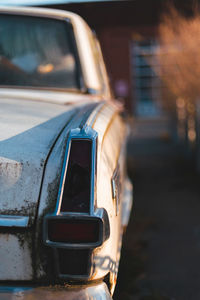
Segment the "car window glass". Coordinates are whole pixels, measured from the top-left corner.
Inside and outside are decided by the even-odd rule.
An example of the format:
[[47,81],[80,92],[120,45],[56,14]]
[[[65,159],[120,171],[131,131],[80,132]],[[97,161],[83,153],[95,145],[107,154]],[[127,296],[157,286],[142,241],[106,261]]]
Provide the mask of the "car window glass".
[[42,87],[77,89],[80,89],[80,80],[79,65],[77,59],[75,45],[71,24],[61,20],[52,19],[27,16],[7,15],[0,15],[0,85],[19,86]]

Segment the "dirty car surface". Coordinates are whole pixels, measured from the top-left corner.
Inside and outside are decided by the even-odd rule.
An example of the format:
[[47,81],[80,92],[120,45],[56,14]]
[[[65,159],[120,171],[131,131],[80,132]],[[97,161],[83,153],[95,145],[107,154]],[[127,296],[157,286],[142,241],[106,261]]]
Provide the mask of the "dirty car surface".
[[131,193],[132,186],[126,176],[125,163],[125,149],[127,132],[125,124],[119,114],[118,107],[112,99],[106,71],[98,41],[86,24],[80,17],[72,13],[48,9],[8,8],[0,8],[0,129],[0,255],[2,259],[0,265],[0,286],[24,283],[42,285],[65,284],[69,282],[80,283],[106,280],[111,294],[114,289],[118,268],[123,229],[127,226],[132,202]]

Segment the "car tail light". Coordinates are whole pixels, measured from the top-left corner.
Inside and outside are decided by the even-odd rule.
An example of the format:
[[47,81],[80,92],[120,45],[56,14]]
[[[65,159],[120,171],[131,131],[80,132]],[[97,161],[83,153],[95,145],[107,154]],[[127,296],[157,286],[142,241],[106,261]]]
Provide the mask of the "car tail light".
[[62,196],[61,208],[60,211],[63,212],[81,212],[88,213],[90,210],[90,202],[91,180],[91,175],[92,153],[92,141],[88,139],[72,139],[71,144],[65,180],[64,184],[64,188]]
[[80,249],[82,250],[76,249],[67,249],[59,248],[57,252],[58,270],[61,277],[64,275],[74,276],[87,276],[89,272],[89,264],[91,264],[90,259],[91,261],[91,251],[87,249]]
[[63,279],[75,279],[90,278],[91,269],[92,265],[93,249],[101,246],[110,236],[110,225],[107,211],[103,208],[98,208],[96,204],[96,187],[97,153],[97,132],[93,130],[90,126],[84,126],[80,128],[72,129],[69,133],[61,177],[56,207],[54,212],[44,216],[43,231],[43,240],[46,245],[52,248],[55,259],[55,269],[59,277]]
[[85,243],[83,244],[91,243],[93,244],[98,243],[100,236],[100,223],[98,219],[94,220],[87,220],[55,219],[52,219],[48,220],[48,240],[52,242],[61,243],[73,243],[78,244]]

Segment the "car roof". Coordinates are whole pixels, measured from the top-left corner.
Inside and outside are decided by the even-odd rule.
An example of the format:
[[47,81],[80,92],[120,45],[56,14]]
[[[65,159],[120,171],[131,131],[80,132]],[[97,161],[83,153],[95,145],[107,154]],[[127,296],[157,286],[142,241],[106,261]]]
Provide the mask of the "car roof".
[[26,15],[37,16],[45,17],[49,18],[66,19],[66,18],[82,20],[77,14],[67,11],[63,10],[53,9],[36,7],[14,6],[1,6],[0,4],[0,12],[2,13]]

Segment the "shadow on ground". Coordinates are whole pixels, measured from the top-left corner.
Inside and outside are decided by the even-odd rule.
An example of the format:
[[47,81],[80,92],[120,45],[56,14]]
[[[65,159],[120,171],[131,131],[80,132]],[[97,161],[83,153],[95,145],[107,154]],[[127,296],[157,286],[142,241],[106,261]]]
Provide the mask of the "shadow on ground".
[[153,139],[135,139],[130,140],[128,150],[128,158],[129,174],[134,184],[134,202],[132,214],[128,229],[124,238],[119,274],[114,300],[195,300],[200,299],[200,192],[199,188],[200,178],[196,173],[190,159],[186,160],[181,148],[168,139],[153,138]]

